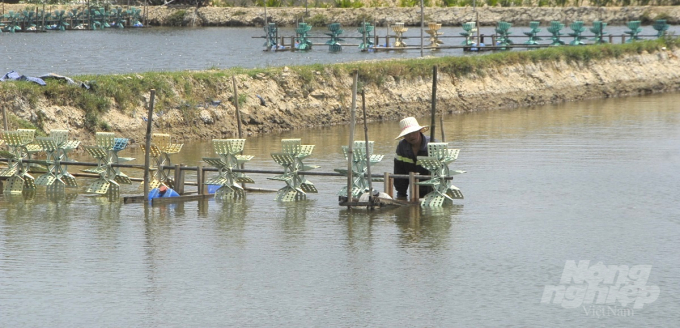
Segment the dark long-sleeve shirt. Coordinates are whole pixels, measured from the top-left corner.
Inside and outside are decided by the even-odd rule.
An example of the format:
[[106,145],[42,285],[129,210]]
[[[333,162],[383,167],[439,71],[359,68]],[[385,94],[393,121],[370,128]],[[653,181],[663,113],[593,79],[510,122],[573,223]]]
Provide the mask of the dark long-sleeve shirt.
[[[396,155],[394,159],[394,174],[404,174],[408,175],[411,172],[416,172],[422,175],[430,175],[430,172],[421,166],[416,165],[417,160],[417,156],[428,156],[427,146],[429,142],[430,138],[421,133],[423,142],[421,144],[418,154],[414,154],[411,145],[406,140],[402,139],[399,143],[396,150]],[[397,197],[406,197],[408,189],[409,183],[408,179],[394,179],[394,186],[397,191]],[[422,198],[433,189],[427,186],[419,186],[419,194]]]

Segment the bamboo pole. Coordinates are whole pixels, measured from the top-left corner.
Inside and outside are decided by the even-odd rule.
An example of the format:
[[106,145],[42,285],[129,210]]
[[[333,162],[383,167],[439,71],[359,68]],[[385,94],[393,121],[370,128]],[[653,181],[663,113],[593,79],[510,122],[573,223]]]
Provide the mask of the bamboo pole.
[[150,100],[147,121],[147,125],[145,145],[146,146],[144,170],[144,196],[147,200],[149,193],[149,176],[150,154],[151,134],[152,126],[154,105],[155,95],[155,89],[151,89],[150,94]]
[[363,120],[365,140],[365,146],[367,166],[367,170],[369,189],[368,203],[369,202],[368,208],[372,210],[374,208],[373,203],[373,190],[372,183],[370,162],[369,141],[367,124],[367,120],[365,104],[365,93],[362,87],[362,94],[361,92],[362,102]]
[[436,103],[437,81],[438,77],[437,72],[437,67],[435,64],[433,67],[432,94],[431,97],[431,119],[430,136],[430,140],[433,141],[435,140],[436,118]]
[[[352,100],[352,103],[350,111],[350,125],[349,142],[347,156],[348,161],[347,184],[347,200],[348,204],[352,202],[352,186],[353,176],[352,172],[353,166],[353,145],[354,137],[355,121],[356,101],[358,77],[358,72],[356,69],[353,73]],[[347,208],[352,208],[349,204]]]

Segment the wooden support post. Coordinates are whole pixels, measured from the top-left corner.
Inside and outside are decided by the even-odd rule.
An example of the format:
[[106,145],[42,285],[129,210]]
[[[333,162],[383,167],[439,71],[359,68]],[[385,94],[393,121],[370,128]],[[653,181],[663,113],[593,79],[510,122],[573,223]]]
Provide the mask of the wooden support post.
[[204,193],[204,166],[203,162],[199,162],[198,166],[197,167],[197,186],[198,190],[197,191],[198,195],[203,195]]
[[613,35],[611,34],[609,34],[608,38],[609,36],[609,43],[612,44],[613,44]]
[[416,197],[416,190],[418,189],[416,184],[415,181],[415,172],[409,172],[409,202],[414,202],[418,200]]
[[187,166],[184,164],[180,164],[180,167],[178,180],[175,181],[176,187],[176,192],[177,192],[181,195],[185,193],[185,178],[186,174],[184,170],[182,169]]
[[174,169],[174,175],[173,179],[174,179],[173,183],[173,187],[175,190],[175,191],[179,193],[177,189],[178,185],[178,181],[180,180],[181,170],[181,169],[179,164],[175,164]]
[[626,37],[625,34],[623,35],[621,35],[621,43],[624,44],[625,44]]
[[384,172],[384,179],[383,177],[384,183],[384,192],[388,195],[393,198],[392,178],[390,176],[389,172]]
[[[495,47],[496,45],[496,34],[493,34],[492,37],[492,45],[490,46]],[[478,46],[478,50],[482,50],[479,48]]]
[[295,37],[293,36],[291,36],[291,51],[295,51],[296,50],[295,47]]
[[150,157],[151,135],[152,126],[155,94],[155,89],[151,89],[149,107],[147,121],[147,125],[145,145],[146,146],[144,170],[144,199],[148,199],[149,191],[149,173]]

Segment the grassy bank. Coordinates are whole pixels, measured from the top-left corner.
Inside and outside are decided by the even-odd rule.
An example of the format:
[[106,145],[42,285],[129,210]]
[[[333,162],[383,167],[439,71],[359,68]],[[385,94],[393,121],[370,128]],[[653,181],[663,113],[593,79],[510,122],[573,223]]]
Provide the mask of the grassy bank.
[[[312,90],[324,89],[323,82],[348,75],[354,70],[358,70],[361,85],[370,86],[380,89],[387,77],[406,81],[419,78],[428,79],[432,74],[432,67],[436,64],[440,73],[462,78],[472,74],[483,77],[494,69],[505,65],[563,61],[573,63],[582,63],[633,54],[653,53],[664,47],[671,49],[677,48],[680,41],[676,37],[617,45],[561,46],[527,51],[500,52],[482,55],[360,62],[325,65],[292,66],[288,68],[278,67],[259,69],[247,69],[237,68],[221,70],[167,72],[155,72],[115,75],[86,75],[72,77],[78,81],[82,81],[91,86],[89,90],[62,80],[49,80],[47,86],[39,86],[33,83],[20,81],[0,83],[0,101],[9,114],[10,128],[37,128],[44,135],[46,114],[40,110],[41,106],[68,106],[84,112],[84,128],[91,132],[112,130],[110,123],[103,118],[107,114],[124,115],[138,117],[145,114],[150,89],[155,89],[157,94],[155,105],[156,114],[177,109],[185,122],[194,122],[198,113],[193,109],[210,102],[216,94],[233,94],[232,75],[271,81],[285,89],[287,81],[281,76],[293,73],[302,83],[302,90],[293,90],[306,97]],[[14,112],[18,110],[19,104],[25,104],[36,113],[23,120]],[[241,92],[238,99],[241,106],[250,95]]]

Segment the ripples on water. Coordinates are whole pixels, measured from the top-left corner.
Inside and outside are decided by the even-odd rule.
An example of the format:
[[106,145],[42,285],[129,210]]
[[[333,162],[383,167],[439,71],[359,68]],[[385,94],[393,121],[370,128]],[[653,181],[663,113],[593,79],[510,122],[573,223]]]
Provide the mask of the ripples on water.
[[[321,191],[302,203],[278,204],[271,193],[249,193],[244,201],[222,203],[214,200],[150,207],[134,204],[124,205],[83,195],[49,200],[42,189],[32,198],[0,196],[0,322],[6,327],[110,326],[164,327],[169,326],[377,326],[438,327],[461,326],[672,326],[677,322],[676,299],[680,266],[677,255],[680,214],[677,187],[680,180],[680,112],[676,109],[680,94],[670,94],[448,116],[444,119],[448,141],[462,152],[452,167],[469,171],[453,180],[467,197],[453,206],[436,210],[405,208],[369,212],[338,207],[336,194],[345,182],[338,178],[309,177]],[[585,315],[582,308],[566,309],[557,304],[540,304],[545,285],[558,285],[566,260],[589,260],[610,265],[653,265],[648,284],[660,286],[660,298],[629,317],[611,316],[599,319]],[[256,155],[249,167],[276,169],[268,154],[280,149],[280,138],[298,137],[317,147],[307,163],[321,165],[324,172],[343,166],[340,146],[348,136],[347,127],[332,127],[247,139],[245,154]],[[373,172],[390,171],[396,122],[370,124],[369,129],[378,153],[387,155]],[[212,151],[209,143],[187,145],[176,161],[192,164]],[[257,187],[279,188],[279,183],[254,174]],[[137,150],[125,155],[142,158]],[[135,185],[125,192],[141,192]],[[83,190],[87,180],[78,179]]]

